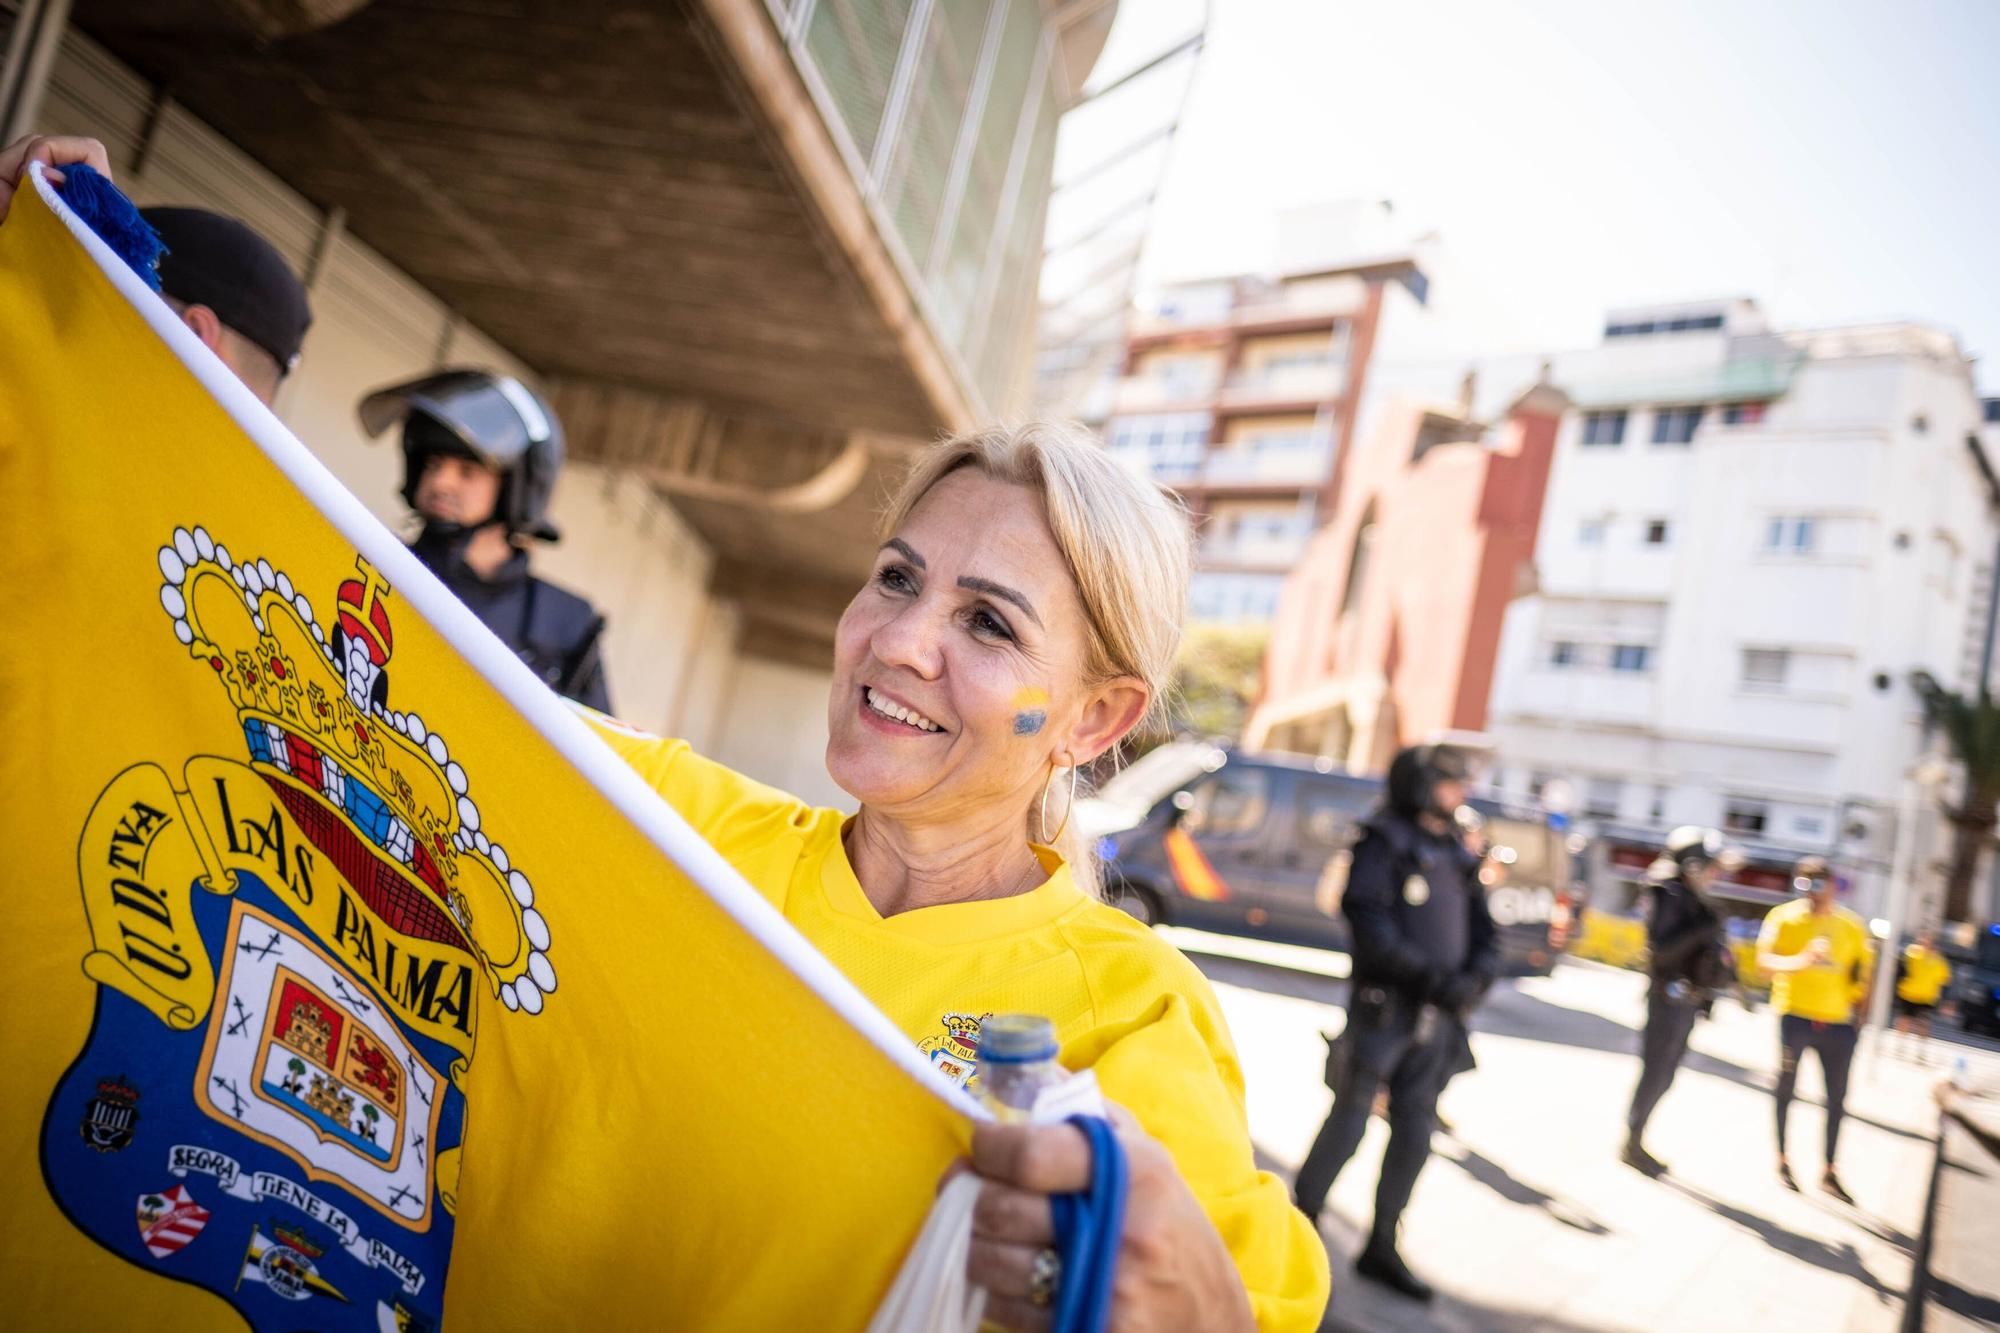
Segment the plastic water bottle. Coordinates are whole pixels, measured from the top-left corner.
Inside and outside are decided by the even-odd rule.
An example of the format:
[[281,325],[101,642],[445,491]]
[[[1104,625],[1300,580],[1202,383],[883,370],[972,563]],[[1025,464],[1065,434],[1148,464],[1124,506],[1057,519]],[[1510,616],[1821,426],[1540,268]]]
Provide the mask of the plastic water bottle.
[[1026,1123],[1042,1090],[1067,1079],[1067,1073],[1057,1061],[1057,1045],[1053,1023],[1047,1017],[1025,1014],[997,1014],[984,1019],[980,1028],[976,1074],[981,1098],[1001,1123]]

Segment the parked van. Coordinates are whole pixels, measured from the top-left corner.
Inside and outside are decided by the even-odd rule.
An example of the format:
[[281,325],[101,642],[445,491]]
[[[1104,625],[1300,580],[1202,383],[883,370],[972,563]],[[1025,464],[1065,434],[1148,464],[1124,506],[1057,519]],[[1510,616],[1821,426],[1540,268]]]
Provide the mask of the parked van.
[[[1109,897],[1138,919],[1343,951],[1350,941],[1339,907],[1352,848],[1383,795],[1382,780],[1339,772],[1329,761],[1279,754],[1254,754],[1196,742],[1178,742],[1153,750],[1111,780],[1077,811],[1083,829],[1097,837]],[[1493,850],[1482,873],[1506,969],[1546,975],[1567,945],[1571,927],[1571,855],[1566,834],[1538,809],[1474,797]]]

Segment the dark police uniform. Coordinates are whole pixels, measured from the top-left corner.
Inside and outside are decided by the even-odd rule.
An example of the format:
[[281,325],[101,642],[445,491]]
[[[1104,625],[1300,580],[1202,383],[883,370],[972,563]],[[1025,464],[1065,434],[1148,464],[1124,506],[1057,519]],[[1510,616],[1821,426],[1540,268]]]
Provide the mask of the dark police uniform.
[[1454,832],[1432,833],[1408,815],[1386,810],[1373,818],[1355,849],[1342,907],[1352,932],[1352,982],[1335,1105],[1298,1172],[1294,1197],[1302,1211],[1316,1217],[1335,1179],[1361,1140],[1377,1091],[1387,1085],[1391,1134],[1378,1183],[1372,1245],[1393,1249],[1396,1227],[1429,1151],[1438,1098],[1451,1075],[1471,1065],[1466,1019],[1497,975],[1496,936],[1477,874],[1479,859],[1465,849]]
[[[498,474],[501,484],[493,513],[469,527],[424,516],[424,529],[410,549],[552,690],[602,712],[611,712],[600,650],[605,621],[586,600],[530,574],[526,542],[560,540],[547,511],[566,450],[560,422],[540,395],[511,377],[480,369],[450,369],[374,390],[357,407],[362,429],[372,437],[400,424],[404,464],[403,500],[417,511],[419,483],[435,457],[470,458]],[[490,525],[502,527],[516,549],[491,578],[483,578],[462,557],[478,529]]]
[[1728,983],[1723,922],[1708,902],[1677,875],[1654,882],[1646,928],[1650,953],[1647,1019],[1641,1042],[1642,1069],[1628,1117],[1632,1145],[1638,1144],[1654,1109],[1672,1082],[1687,1049],[1694,1021],[1711,1004],[1714,991]]
[[612,711],[600,652],[605,620],[588,601],[529,573],[529,553],[517,550],[491,579],[482,578],[461,559],[465,541],[424,534],[410,549],[512,650],[554,691],[606,714]]

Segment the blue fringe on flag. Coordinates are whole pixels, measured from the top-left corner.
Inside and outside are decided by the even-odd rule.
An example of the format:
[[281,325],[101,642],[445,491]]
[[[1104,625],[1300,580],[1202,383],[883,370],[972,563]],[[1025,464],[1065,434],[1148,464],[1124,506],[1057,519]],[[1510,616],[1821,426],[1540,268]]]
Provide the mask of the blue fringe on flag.
[[151,225],[143,217],[136,206],[103,175],[88,165],[74,164],[61,167],[66,182],[59,188],[65,203],[156,292],[162,290],[157,265],[166,248]]

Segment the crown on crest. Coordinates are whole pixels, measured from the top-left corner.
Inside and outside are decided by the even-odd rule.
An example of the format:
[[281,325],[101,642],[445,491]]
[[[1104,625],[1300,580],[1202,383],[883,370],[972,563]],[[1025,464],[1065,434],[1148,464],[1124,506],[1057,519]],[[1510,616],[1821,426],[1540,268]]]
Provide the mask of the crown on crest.
[[140,1092],[121,1075],[114,1078],[100,1080],[96,1086],[97,1093],[103,1100],[129,1105],[137,1102],[140,1096]]
[[528,878],[485,831],[465,773],[444,739],[416,714],[389,708],[389,672],[395,648],[388,584],[364,558],[356,558],[357,576],[338,583],[331,630],[322,625],[305,593],[267,560],[237,561],[201,527],[180,528],[159,552],[160,598],[181,644],[212,673],[236,711],[251,765],[267,779],[308,838],[353,881],[356,891],[386,923],[405,934],[469,948],[486,961],[507,1007],[537,1013],[556,979],[546,954],[551,939]]

